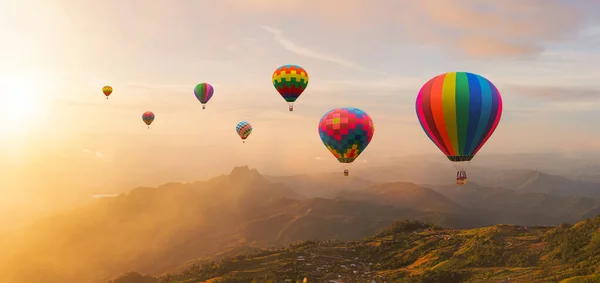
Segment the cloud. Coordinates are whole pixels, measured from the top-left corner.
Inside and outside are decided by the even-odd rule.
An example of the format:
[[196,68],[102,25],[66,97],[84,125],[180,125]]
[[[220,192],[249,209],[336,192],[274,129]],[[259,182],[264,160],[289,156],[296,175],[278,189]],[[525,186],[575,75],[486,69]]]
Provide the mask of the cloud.
[[82,149],[81,152],[83,155],[93,157],[100,158],[104,158],[105,156],[102,152],[98,151],[94,151],[89,149]]
[[333,55],[325,54],[300,46],[293,42],[283,36],[283,32],[281,30],[265,25],[261,25],[261,29],[262,28],[273,35],[275,40],[285,49],[293,53],[303,56],[323,61],[332,63],[337,64],[344,67],[361,71],[371,73],[382,75],[389,76],[390,74],[373,70],[363,67],[356,63],[352,61]]
[[[360,0],[332,1],[287,1],[285,6],[278,0],[245,0],[234,2],[240,10],[271,14],[274,18],[292,15],[299,19],[316,20],[327,26],[336,28],[337,33],[347,32],[368,34],[379,33],[387,38],[392,37],[402,37],[413,42],[429,45],[442,50],[454,52],[477,58],[527,56],[536,55],[542,52],[544,43],[565,41],[577,35],[579,30],[590,24],[586,19],[592,17],[583,10],[594,2],[578,5],[559,0],[532,0],[528,1],[516,0],[428,0],[412,1],[382,0],[373,6],[372,1]],[[342,64],[352,65],[354,63],[341,59]],[[270,30],[273,34],[281,36],[276,30]]]
[[490,0],[455,0],[451,1],[435,0],[414,1],[411,13],[406,15],[402,20],[404,24],[409,24],[410,28],[405,30],[410,37],[421,40],[426,43],[447,47],[471,57],[507,57],[539,54],[543,49],[543,44],[550,41],[564,41],[576,35],[577,31],[583,27],[583,16],[578,8],[558,0],[533,0],[529,1],[513,0],[494,1]]
[[121,194],[96,194],[91,196],[94,198],[111,198],[119,196]]
[[565,87],[551,86],[536,86],[514,85],[508,85],[503,88],[511,92],[532,98],[556,102],[567,101],[571,102],[576,101],[583,102],[600,99],[600,89],[590,88]]

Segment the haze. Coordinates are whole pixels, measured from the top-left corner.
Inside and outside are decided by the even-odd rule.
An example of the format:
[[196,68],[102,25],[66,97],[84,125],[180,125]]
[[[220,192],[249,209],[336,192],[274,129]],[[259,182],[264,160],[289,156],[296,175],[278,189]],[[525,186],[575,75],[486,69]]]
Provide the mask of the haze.
[[[358,161],[373,164],[389,158],[414,154],[435,154],[444,162],[444,158],[422,132],[414,112],[414,99],[420,87],[431,77],[449,71],[467,71],[481,74],[494,82],[502,94],[505,103],[502,121],[480,155],[542,152],[595,154],[600,148],[597,122],[600,117],[600,52],[597,47],[600,42],[599,2],[595,1],[506,0],[502,1],[359,1],[252,1],[248,0],[190,1],[62,1],[0,1],[0,86],[0,195],[0,223],[5,228],[30,221],[40,214],[77,205],[103,195],[114,195],[136,186],[155,185],[172,181],[195,181],[231,171],[232,166],[248,164],[268,174],[290,174],[339,170],[339,165],[322,144],[315,129],[322,114],[333,107],[354,106],[370,113],[376,125],[375,138]],[[291,114],[269,81],[274,68],[284,64],[300,64],[310,73],[310,83]],[[204,112],[193,96],[193,87],[200,82],[210,82],[216,93]],[[255,128],[247,143],[243,145],[233,130],[240,120],[250,121]],[[155,111],[156,119],[149,131],[139,117],[146,110]],[[108,102],[100,92],[103,85],[110,85],[115,89]]]

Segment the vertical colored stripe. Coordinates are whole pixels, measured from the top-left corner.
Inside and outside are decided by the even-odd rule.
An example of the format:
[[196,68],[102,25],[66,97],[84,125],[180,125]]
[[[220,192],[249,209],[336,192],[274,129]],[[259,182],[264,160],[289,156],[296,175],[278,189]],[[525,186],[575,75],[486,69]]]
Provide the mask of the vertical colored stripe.
[[443,115],[445,123],[449,145],[448,146],[452,148],[453,155],[459,155],[458,148],[457,130],[457,126],[456,122],[457,120],[456,111],[457,113],[455,96],[456,90],[456,75],[455,71],[450,73],[447,73],[443,81],[441,93],[441,102],[443,111]]
[[500,121],[503,107],[502,103],[502,99],[500,94],[498,90],[492,83],[488,81],[490,85],[492,90],[493,100],[493,119],[490,119],[490,123],[488,131],[484,139],[479,145],[474,152],[474,154],[478,152],[491,136],[495,130]]
[[491,115],[492,107],[492,91],[490,88],[490,84],[483,78],[477,75],[477,78],[481,88],[482,101],[481,106],[481,114],[479,119],[477,128],[476,133],[473,140],[473,147],[478,148],[483,140],[486,134],[487,134],[486,129]]
[[438,126],[435,119],[434,114],[432,98],[433,88],[434,83],[438,77],[431,79],[424,87],[423,94],[423,109],[424,115],[426,119],[426,123],[429,127],[434,137],[437,142],[436,144],[445,155],[451,155],[451,154],[443,139]]
[[451,143],[448,136],[446,125],[444,118],[443,103],[442,96],[442,92],[443,84],[446,74],[442,74],[433,79],[430,100],[431,109],[435,124],[441,139],[442,143],[450,156],[454,154]]
[[456,124],[457,128],[458,148],[457,155],[465,155],[466,149],[466,139],[468,130],[469,116],[469,110],[470,92],[468,80],[466,73],[462,72],[456,73],[456,91],[455,95],[456,107]]
[[470,73],[466,73],[468,81],[469,95],[469,111],[468,128],[466,136],[466,143],[464,149],[463,155],[473,155],[476,147],[475,140],[474,141],[481,114],[482,99],[481,86],[477,76]]
[[432,136],[431,130],[427,124],[428,123],[424,123],[425,119],[423,108],[423,90],[425,89],[426,85],[424,85],[421,89],[417,97],[416,104],[416,113],[420,124],[423,130],[431,141],[435,143],[437,146],[437,143]]

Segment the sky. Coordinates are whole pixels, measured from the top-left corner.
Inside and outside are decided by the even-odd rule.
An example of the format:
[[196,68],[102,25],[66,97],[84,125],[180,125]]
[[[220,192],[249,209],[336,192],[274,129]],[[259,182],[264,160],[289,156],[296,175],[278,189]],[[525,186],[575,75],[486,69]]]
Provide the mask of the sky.
[[[283,1],[261,0],[158,0],[154,1],[0,0],[0,86],[0,193],[13,196],[2,201],[12,204],[26,204],[34,193],[47,202],[70,199],[74,190],[83,195],[110,194],[128,187],[171,181],[193,181],[224,173],[243,163],[271,173],[289,174],[314,169],[338,168],[335,160],[321,142],[317,132],[318,121],[325,112],[335,107],[352,106],[368,112],[375,122],[375,136],[359,161],[373,162],[381,158],[420,153],[440,153],[420,128],[414,109],[415,98],[421,86],[432,77],[449,71],[466,71],[480,74],[492,81],[502,93],[504,108],[500,126],[479,154],[545,151],[600,151],[600,131],[596,131],[600,113],[600,2],[589,0],[446,0],[379,0]],[[298,64],[308,71],[311,81],[291,112],[271,84],[272,71],[284,64]],[[194,85],[204,81],[213,85],[216,92],[204,111],[193,95]],[[240,120],[248,120],[255,129],[244,145],[233,130]],[[149,109],[157,115],[149,131],[142,122],[141,114]],[[100,91],[105,84],[115,89],[108,101]]]

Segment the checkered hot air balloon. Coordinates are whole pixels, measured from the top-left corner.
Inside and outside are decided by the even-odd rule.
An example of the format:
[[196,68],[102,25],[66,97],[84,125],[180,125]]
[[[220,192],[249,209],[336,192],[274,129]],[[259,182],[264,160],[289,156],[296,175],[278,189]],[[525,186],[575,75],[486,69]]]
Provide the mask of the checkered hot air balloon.
[[[365,112],[359,109],[350,107],[344,107],[342,108],[336,108],[329,111],[322,117],[319,123],[319,134],[323,143],[327,148],[337,159],[341,163],[351,163],[363,152],[370,142],[374,133],[374,125],[370,116]],[[344,169],[345,176],[348,176],[348,169]]]
[[196,98],[200,101],[202,105],[202,109],[205,109],[206,104],[212,97],[214,92],[214,88],[210,84],[206,83],[200,83],[195,87],[194,92]]
[[275,88],[288,104],[289,106],[289,111],[293,111],[293,105],[306,88],[309,81],[308,73],[302,67],[295,65],[283,65],[275,70],[272,76],[272,81]]
[[148,127],[149,130],[151,124],[154,120],[155,119],[155,115],[154,113],[150,111],[147,111],[142,114],[142,119],[144,122]]
[[253,129],[251,124],[249,122],[245,121],[242,121],[237,124],[236,129],[237,134],[239,135],[243,142],[244,143],[245,143],[245,139],[251,134],[252,130]]
[[466,169],[472,159],[494,132],[500,121],[502,110],[502,99],[498,90],[488,79],[476,74],[465,72],[450,72],[436,76],[423,85],[416,99],[416,110],[419,121],[428,138],[442,151],[453,164],[457,170],[457,185],[463,185],[467,182]]
[[113,88],[110,86],[104,86],[102,89],[102,91],[106,97],[107,100],[108,98],[113,91]]

